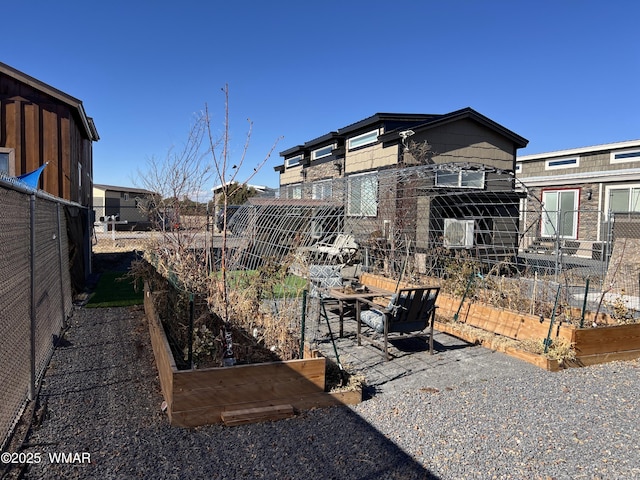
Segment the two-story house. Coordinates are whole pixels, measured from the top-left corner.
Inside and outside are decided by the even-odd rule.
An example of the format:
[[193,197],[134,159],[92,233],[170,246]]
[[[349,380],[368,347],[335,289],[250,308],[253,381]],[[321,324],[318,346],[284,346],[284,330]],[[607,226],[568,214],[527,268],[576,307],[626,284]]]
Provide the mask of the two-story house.
[[517,246],[518,214],[521,195],[515,190],[514,177],[517,150],[526,146],[527,140],[470,108],[466,108],[446,114],[419,114],[379,113],[281,152],[283,163],[274,168],[280,175],[281,198],[333,201],[344,206],[344,224],[341,229],[352,233],[360,245],[371,243],[372,237],[390,243],[387,248],[398,248],[397,236],[401,236],[405,245],[410,243],[416,252],[425,252],[434,247],[465,248],[483,256],[514,254]]

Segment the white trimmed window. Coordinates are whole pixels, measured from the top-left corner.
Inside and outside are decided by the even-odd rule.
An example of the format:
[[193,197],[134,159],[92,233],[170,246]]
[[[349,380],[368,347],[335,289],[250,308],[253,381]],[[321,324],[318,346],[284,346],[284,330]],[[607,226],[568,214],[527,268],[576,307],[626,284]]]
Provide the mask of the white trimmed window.
[[3,173],[8,176],[15,176],[14,150],[10,148],[0,148],[0,173]]
[[377,129],[354,137],[348,139],[348,149],[351,150],[363,147],[377,142],[379,132]]
[[454,170],[442,169],[436,171],[436,176],[435,180],[436,186],[445,187],[469,188],[482,189],[485,185],[485,175],[484,171],[474,170]]
[[611,152],[610,155],[610,164],[620,163],[633,162],[640,161],[640,150],[625,150],[627,151]]
[[299,165],[302,162],[303,156],[302,154],[296,156],[285,159],[285,165],[287,168]]
[[301,199],[302,197],[302,184],[298,183],[299,184],[293,184],[288,186],[287,189],[287,198],[290,199]]
[[376,173],[369,173],[365,174],[358,174],[349,176],[348,181],[348,194],[347,215],[352,216],[374,217],[377,215],[378,183],[378,177]]
[[545,165],[545,170],[550,170],[570,168],[579,167],[579,157],[573,157],[569,158],[565,158],[551,159],[546,160]]
[[322,181],[317,181],[312,184],[312,199],[316,200],[331,199],[332,197],[332,180],[324,180]]
[[518,163],[516,163],[515,169],[515,173],[522,173],[522,164]]
[[640,212],[640,185],[628,185],[623,187],[607,187],[606,204],[606,211],[617,213]]
[[555,237],[573,239],[577,238],[579,189],[571,189],[551,190],[542,190],[542,200],[543,204],[541,234],[544,237]]
[[316,160],[325,157],[330,156],[332,152],[335,147],[335,145],[329,145],[312,151],[311,158],[312,156],[312,160]]

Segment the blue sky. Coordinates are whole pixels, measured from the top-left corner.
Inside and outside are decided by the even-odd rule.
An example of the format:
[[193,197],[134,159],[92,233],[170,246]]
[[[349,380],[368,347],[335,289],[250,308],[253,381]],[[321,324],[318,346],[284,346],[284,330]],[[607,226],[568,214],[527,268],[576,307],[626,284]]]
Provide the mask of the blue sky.
[[131,186],[149,158],[164,158],[171,147],[183,144],[194,115],[208,104],[214,129],[223,131],[224,97],[221,88],[228,83],[232,161],[241,154],[250,117],[254,127],[244,170],[238,178],[242,181],[278,141],[274,153],[251,183],[277,186],[278,178],[272,167],[282,163],[279,152],[379,112],[446,113],[469,106],[529,140],[522,155],[640,138],[640,31],[637,27],[640,3],[627,1],[473,1],[469,0],[384,2],[352,0],[312,2],[155,1],[111,0],[107,2],[28,0],[3,4],[3,51],[1,61],[82,100],[87,114],[94,118],[101,140],[94,144],[94,182]]

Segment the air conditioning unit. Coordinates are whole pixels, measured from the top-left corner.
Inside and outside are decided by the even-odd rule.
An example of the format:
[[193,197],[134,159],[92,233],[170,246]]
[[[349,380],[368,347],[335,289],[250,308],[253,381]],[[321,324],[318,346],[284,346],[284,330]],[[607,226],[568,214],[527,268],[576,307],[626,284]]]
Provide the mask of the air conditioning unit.
[[443,242],[445,247],[450,248],[469,248],[473,247],[474,229],[474,220],[444,219],[444,237]]

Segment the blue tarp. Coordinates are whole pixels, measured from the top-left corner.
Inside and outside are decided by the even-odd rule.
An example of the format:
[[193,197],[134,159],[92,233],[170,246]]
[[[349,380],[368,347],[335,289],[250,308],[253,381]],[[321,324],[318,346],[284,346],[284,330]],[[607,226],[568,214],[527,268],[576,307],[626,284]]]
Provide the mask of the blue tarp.
[[37,189],[40,176],[45,167],[48,165],[48,162],[43,165],[37,169],[29,173],[24,174],[17,177],[21,182],[25,184],[34,189]]

